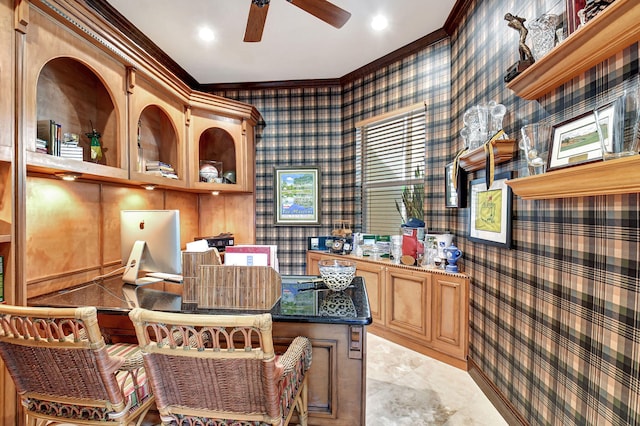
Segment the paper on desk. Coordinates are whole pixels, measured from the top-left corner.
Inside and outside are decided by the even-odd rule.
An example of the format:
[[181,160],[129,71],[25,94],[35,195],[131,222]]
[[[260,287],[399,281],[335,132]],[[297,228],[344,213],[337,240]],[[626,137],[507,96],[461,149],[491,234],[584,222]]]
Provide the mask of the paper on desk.
[[204,252],[210,249],[207,240],[205,239],[201,239],[203,240],[199,240],[192,242],[187,242],[186,245],[186,251],[195,252]]

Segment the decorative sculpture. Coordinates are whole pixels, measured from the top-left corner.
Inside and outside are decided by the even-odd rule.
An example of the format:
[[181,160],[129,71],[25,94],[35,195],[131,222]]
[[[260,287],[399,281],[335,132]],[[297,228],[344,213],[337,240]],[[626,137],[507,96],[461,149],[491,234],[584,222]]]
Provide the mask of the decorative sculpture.
[[535,62],[531,50],[525,43],[528,34],[528,30],[523,23],[527,20],[525,19],[508,13],[503,17],[508,23],[508,27],[515,29],[519,32],[519,48],[520,60],[510,67],[504,78],[505,82],[509,82],[510,81]]

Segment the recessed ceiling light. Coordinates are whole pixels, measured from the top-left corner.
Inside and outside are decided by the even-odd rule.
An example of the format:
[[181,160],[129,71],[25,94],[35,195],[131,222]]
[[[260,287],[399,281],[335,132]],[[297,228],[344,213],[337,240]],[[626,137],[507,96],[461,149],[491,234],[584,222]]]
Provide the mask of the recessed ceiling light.
[[214,40],[216,38],[212,29],[208,27],[201,27],[198,32],[198,37],[199,35],[200,39],[206,42],[210,42]]
[[383,30],[384,29],[388,26],[388,21],[386,17],[382,15],[378,15],[373,18],[371,22],[371,26],[374,30],[379,31]]

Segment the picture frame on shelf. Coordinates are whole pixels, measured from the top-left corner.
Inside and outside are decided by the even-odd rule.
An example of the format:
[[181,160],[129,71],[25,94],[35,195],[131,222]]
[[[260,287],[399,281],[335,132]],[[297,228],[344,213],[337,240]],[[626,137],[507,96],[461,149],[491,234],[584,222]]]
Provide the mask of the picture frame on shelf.
[[567,35],[569,35],[575,31],[579,27],[580,23],[580,19],[578,15],[578,11],[585,8],[586,4],[586,0],[565,0],[566,6],[567,28]]
[[512,205],[512,190],[506,183],[512,176],[512,171],[495,174],[493,184],[487,189],[485,177],[471,181],[469,188],[470,200],[468,235],[470,241],[506,248],[511,248],[511,233],[512,221],[511,217]]
[[[547,171],[554,170],[566,167],[597,161],[602,159],[602,148],[599,133],[596,124],[595,113],[589,112],[576,117],[553,126],[551,143],[548,160]],[[604,113],[613,116],[613,106]]]
[[279,226],[316,226],[320,224],[321,210],[320,199],[320,187],[321,177],[319,167],[310,166],[292,167],[281,167],[275,166],[274,171],[274,225]]
[[[454,178],[454,168],[455,162],[451,162],[445,166],[445,208],[466,208],[466,172],[458,166],[458,172]],[[453,184],[457,181],[457,185]]]

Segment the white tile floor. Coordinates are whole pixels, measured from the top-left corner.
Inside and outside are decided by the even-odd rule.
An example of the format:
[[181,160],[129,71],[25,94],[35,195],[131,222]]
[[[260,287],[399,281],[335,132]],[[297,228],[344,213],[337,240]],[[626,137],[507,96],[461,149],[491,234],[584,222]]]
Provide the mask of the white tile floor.
[[367,403],[366,410],[367,426],[423,425],[470,426],[495,426],[508,425],[467,372],[461,370],[401,346],[369,333],[367,345]]

